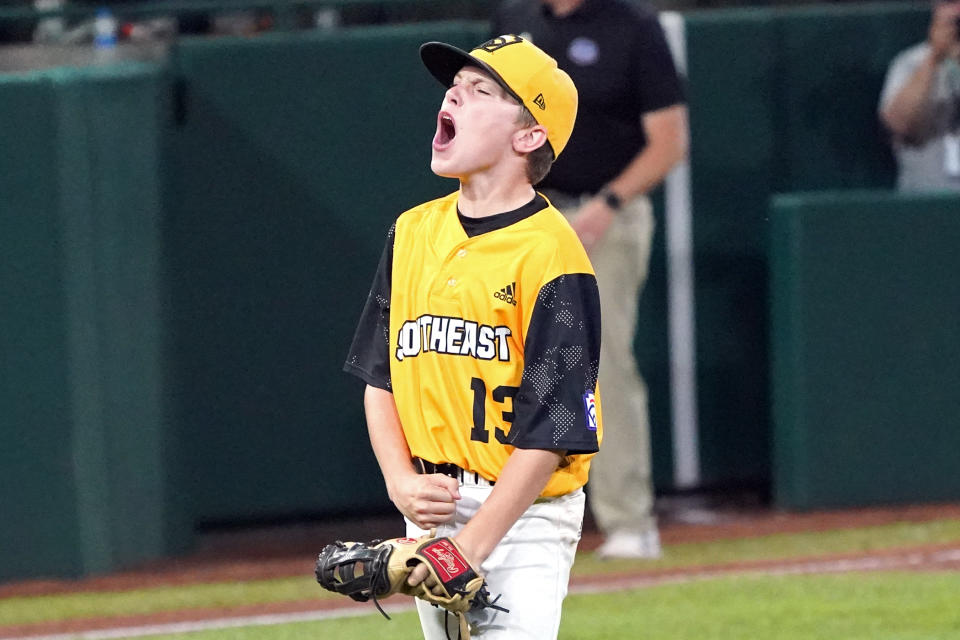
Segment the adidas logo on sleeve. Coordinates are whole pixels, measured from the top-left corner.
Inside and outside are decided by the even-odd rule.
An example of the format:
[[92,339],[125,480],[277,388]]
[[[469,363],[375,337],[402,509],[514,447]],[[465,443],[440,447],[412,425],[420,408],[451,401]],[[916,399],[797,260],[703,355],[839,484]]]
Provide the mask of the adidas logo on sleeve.
[[516,282],[512,282],[511,284],[504,287],[493,294],[495,298],[516,306],[517,305],[516,296]]

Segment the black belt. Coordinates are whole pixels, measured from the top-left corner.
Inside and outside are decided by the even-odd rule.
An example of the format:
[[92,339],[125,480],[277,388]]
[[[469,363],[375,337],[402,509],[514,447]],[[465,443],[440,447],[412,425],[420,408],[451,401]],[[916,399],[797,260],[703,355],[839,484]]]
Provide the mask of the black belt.
[[419,474],[430,474],[437,473],[451,477],[462,483],[467,479],[472,478],[474,484],[480,484],[481,480],[493,487],[496,482],[487,480],[477,473],[465,470],[457,465],[450,463],[433,463],[418,457],[414,457],[413,462],[416,469]]

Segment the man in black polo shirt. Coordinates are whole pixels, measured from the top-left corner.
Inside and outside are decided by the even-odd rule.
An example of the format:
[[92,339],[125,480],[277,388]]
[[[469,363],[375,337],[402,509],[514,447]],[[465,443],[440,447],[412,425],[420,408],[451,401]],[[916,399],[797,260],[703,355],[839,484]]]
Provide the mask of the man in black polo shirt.
[[513,33],[529,39],[554,58],[570,74],[579,91],[580,101],[575,130],[564,152],[539,188],[568,218],[590,255],[600,287],[603,336],[600,373],[605,427],[604,443],[592,466],[589,491],[591,510],[606,539],[597,552],[601,557],[656,558],[662,553],[653,508],[646,387],[633,359],[638,294],[647,275],[654,222],[648,194],[686,154],[688,135],[687,115],[682,88],[662,30],[654,12],[622,0],[505,0],[495,13],[492,26],[495,35]]

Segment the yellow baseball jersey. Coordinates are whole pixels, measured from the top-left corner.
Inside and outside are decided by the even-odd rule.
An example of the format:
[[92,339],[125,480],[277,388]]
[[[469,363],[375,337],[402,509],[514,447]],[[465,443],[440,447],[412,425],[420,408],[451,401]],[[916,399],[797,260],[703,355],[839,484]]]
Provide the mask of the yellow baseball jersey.
[[514,448],[564,450],[567,455],[544,489],[543,496],[563,495],[585,484],[590,462],[603,436],[597,380],[600,346],[600,307],[595,275],[583,247],[564,217],[539,194],[527,205],[515,211],[473,220],[458,214],[456,193],[411,209],[399,217],[390,234],[344,369],[369,383],[392,392],[411,454],[434,463],[452,463],[495,482]]

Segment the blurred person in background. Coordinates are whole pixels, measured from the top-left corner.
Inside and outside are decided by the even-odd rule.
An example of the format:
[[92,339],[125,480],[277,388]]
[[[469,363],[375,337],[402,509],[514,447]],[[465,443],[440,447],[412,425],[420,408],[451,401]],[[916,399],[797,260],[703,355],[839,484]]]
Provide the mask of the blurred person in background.
[[939,189],[960,190],[960,0],[936,0],[934,4],[927,40],[903,51],[893,60],[888,71],[879,106],[880,120],[892,134],[894,151],[899,165],[898,188],[903,191],[935,190]]
[[570,73],[581,94],[576,130],[563,156],[538,188],[567,216],[587,251],[597,274],[602,310],[601,382],[607,441],[596,459],[588,488],[591,512],[605,539],[596,553],[603,558],[659,558],[662,552],[653,503],[647,391],[634,357],[638,295],[647,276],[655,220],[648,194],[686,154],[688,142],[687,112],[682,86],[655,11],[619,0],[506,0],[496,11],[491,24],[495,35],[513,33],[532,40]]

